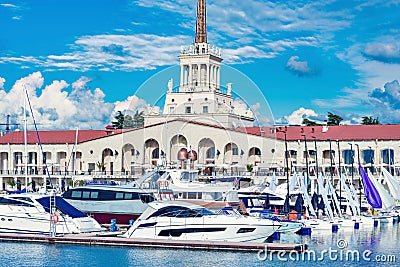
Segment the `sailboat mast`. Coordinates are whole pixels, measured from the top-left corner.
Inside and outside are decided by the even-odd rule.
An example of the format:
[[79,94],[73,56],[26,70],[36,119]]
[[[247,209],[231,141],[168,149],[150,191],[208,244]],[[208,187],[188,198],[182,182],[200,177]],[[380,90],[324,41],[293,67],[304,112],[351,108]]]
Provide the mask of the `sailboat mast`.
[[340,146],[340,142],[341,141],[337,140],[338,152],[338,161],[339,161],[338,165],[339,169],[338,168],[339,174],[339,203],[340,211],[342,208],[342,182],[341,175],[342,177],[341,166],[341,155]]
[[24,105],[23,109],[24,115],[24,154],[25,159],[24,164],[25,172],[24,170],[25,176],[25,189],[27,193],[27,191],[28,185],[27,187],[28,175],[28,161],[27,142],[27,124],[26,107],[26,103],[27,91],[25,85],[24,86],[24,92],[25,96],[23,97],[24,101]]
[[73,155],[74,155],[73,160],[72,173],[72,177],[73,187],[74,185],[75,169],[77,148],[78,133],[79,129],[77,126],[76,132],[74,148]]

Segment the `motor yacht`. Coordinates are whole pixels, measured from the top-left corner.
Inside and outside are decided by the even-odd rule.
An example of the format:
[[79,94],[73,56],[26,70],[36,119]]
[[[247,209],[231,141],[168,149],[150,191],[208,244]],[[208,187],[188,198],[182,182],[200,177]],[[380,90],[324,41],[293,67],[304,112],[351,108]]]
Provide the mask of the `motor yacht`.
[[263,242],[281,227],[280,223],[276,221],[237,214],[219,214],[196,204],[179,201],[170,201],[158,202],[148,203],[149,207],[134,223],[123,236],[127,238],[141,238],[160,239],[183,240],[231,241],[232,242]]
[[[22,194],[0,195],[0,232],[5,233],[23,233],[46,234],[52,233],[51,228],[52,221],[56,234],[60,234],[83,233],[100,231],[104,230],[97,221],[77,209],[58,196],[53,196],[27,193]],[[55,213],[50,213],[50,202],[55,209]]]

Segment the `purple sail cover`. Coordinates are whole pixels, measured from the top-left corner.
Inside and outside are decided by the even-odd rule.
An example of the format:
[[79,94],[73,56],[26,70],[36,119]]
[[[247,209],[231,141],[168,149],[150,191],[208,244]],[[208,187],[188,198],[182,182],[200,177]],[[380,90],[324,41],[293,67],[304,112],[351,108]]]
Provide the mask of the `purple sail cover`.
[[367,201],[371,206],[373,208],[382,208],[382,201],[380,196],[377,190],[370,179],[361,165],[359,167],[362,180]]

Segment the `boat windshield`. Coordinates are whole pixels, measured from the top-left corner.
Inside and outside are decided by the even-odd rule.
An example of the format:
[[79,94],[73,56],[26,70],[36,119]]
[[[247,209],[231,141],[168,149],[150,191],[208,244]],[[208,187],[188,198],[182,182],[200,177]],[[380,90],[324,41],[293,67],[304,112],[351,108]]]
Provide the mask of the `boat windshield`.
[[197,217],[201,217],[205,215],[215,215],[215,213],[205,208],[201,208],[191,209],[186,207],[176,206],[172,206],[168,207],[164,207],[158,210],[152,214],[149,218],[152,217],[175,217],[182,218]]
[[204,208],[199,208],[194,210],[203,215],[215,215],[217,214],[212,211],[208,209]]

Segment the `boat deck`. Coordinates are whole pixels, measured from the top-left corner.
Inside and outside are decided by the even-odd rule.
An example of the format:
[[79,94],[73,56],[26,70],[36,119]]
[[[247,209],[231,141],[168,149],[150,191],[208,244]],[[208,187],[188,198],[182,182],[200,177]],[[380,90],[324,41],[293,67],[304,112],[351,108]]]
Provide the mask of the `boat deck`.
[[89,234],[73,234],[54,237],[50,237],[45,235],[25,234],[14,234],[0,233],[0,241],[23,242],[32,242],[52,244],[66,244],[75,245],[98,246],[129,247],[144,247],[167,248],[195,249],[210,250],[245,251],[258,251],[262,250],[271,252],[284,251],[290,252],[293,251],[301,252],[307,249],[307,244],[280,244],[276,243],[242,242],[207,241],[166,240],[142,239],[130,239],[117,236],[122,232],[103,232],[105,233]]

